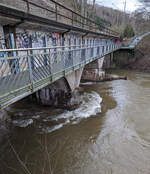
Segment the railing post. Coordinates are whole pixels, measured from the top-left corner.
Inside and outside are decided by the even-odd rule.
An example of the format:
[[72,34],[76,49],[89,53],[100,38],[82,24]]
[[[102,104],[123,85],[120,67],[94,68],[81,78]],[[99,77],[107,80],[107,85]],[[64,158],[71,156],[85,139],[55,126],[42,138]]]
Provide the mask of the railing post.
[[58,18],[57,11],[57,4],[55,4],[55,8],[56,16],[56,22]]
[[74,22],[74,20],[73,22],[74,18],[73,20],[74,16],[72,11],[72,26]]
[[28,0],[26,0],[27,6],[27,13],[31,12],[30,11],[29,3]]
[[51,75],[51,68],[52,70],[51,65],[51,52],[49,47],[48,51],[49,59],[49,75]]
[[31,90],[33,90],[33,75],[31,63],[31,57],[29,55],[29,49],[27,52],[28,65],[29,69],[29,78],[31,85]]
[[62,38],[62,45],[61,43],[62,47],[62,57],[63,65],[63,69],[65,69],[65,37],[63,33]]
[[85,19],[86,18],[82,17],[82,28],[84,28],[84,25]]

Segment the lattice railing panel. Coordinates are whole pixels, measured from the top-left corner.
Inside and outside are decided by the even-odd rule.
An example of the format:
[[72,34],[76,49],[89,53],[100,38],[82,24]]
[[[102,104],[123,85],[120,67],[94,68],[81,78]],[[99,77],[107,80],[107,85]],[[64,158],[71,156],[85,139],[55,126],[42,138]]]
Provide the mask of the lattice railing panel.
[[[4,103],[12,99],[22,95],[25,96],[41,88],[45,85],[49,84],[63,76],[67,73],[73,72],[75,68],[80,68],[80,66],[83,66],[90,62],[115,50],[122,46],[114,43],[109,43],[104,45],[100,44],[95,44],[97,45],[92,44],[86,45],[75,45],[67,47],[63,47],[41,48],[17,49],[7,50],[0,50],[0,52],[4,52],[5,57],[0,59],[0,105],[4,105]],[[16,55],[18,56],[11,57],[8,55]],[[18,100],[20,99],[15,99]]]

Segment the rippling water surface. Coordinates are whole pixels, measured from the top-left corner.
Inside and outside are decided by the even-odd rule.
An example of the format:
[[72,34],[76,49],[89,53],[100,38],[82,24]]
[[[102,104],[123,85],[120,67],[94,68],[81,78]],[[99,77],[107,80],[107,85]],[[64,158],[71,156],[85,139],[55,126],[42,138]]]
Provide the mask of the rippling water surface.
[[0,149],[0,173],[5,174],[76,174],[150,174],[150,74],[128,71],[119,71],[121,70],[109,72],[115,75],[125,75],[129,77],[127,81],[121,80],[109,82],[92,84],[92,83],[81,84],[81,86],[85,91],[81,93],[82,101],[79,108],[73,111],[66,111],[58,109],[51,109],[47,107],[41,107],[34,105],[21,103],[21,102],[11,108],[9,114],[13,116],[12,124],[9,133],[8,131],[9,138],[6,138]]

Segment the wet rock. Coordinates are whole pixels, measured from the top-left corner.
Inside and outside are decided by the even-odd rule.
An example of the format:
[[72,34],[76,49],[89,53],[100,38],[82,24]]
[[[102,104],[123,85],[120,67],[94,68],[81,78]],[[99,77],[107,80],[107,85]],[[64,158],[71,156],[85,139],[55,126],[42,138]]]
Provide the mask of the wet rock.
[[60,79],[54,83],[40,90],[33,95],[32,98],[30,97],[31,100],[36,102],[37,103],[41,105],[48,106],[65,109],[70,110],[72,110],[78,107],[81,101],[79,93],[81,93],[77,90],[71,91],[71,90],[68,85],[66,81],[62,79]]
[[10,130],[9,132],[10,129],[8,124],[7,123],[8,120],[9,122],[10,118],[6,111],[4,110],[0,110],[0,144],[2,148],[3,143],[9,136]]
[[5,121],[9,119],[10,119],[10,118],[6,110],[0,110],[0,123]]
[[[41,93],[39,94],[40,96],[39,95],[40,101],[39,99],[38,103],[46,106],[48,106],[60,108],[71,110],[77,108],[80,103],[81,99],[80,101],[80,96],[78,91],[76,90],[73,92],[66,92],[62,89],[56,89],[46,88],[48,89],[42,89]],[[44,90],[49,91],[45,93],[47,94],[45,96],[44,91]]]

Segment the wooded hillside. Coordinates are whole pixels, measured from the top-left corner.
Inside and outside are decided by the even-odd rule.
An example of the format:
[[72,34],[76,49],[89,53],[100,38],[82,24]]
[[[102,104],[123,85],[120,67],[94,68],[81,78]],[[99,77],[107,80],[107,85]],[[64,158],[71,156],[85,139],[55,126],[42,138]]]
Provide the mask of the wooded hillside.
[[[87,4],[87,0],[85,0],[84,6],[85,10],[84,11],[84,15],[87,17],[93,18],[93,19],[98,21],[101,25],[110,26],[114,29],[117,30],[122,30],[124,24],[130,24],[134,25],[134,18],[130,16],[132,15],[126,14],[124,16],[124,13],[118,10],[117,10],[110,8],[98,5],[94,0],[93,0],[93,4]],[[75,11],[79,13],[82,13],[82,9],[81,11],[82,5],[81,0],[55,0],[58,2],[71,8]]]

